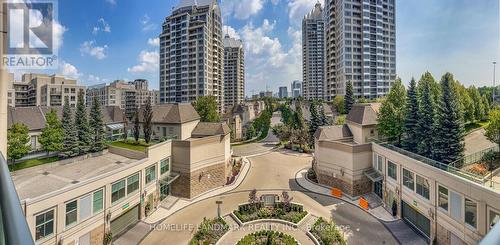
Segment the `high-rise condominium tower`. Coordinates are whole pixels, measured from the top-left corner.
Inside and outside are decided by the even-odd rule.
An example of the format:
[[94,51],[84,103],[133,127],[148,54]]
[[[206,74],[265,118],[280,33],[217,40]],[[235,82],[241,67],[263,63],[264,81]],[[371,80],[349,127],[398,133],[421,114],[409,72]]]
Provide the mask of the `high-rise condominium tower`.
[[337,95],[345,95],[346,81],[353,82],[354,93],[356,97],[375,98],[387,95],[396,77],[396,59],[395,0],[326,0],[325,10],[326,14],[326,95],[328,100]]
[[242,41],[234,38],[232,38],[228,35],[226,35],[223,41],[224,47],[224,98],[225,108],[229,110],[232,106],[243,103],[244,99],[244,85],[245,79],[244,56],[244,52],[243,45]]
[[182,0],[173,10],[171,15],[166,17],[160,37],[160,103],[190,102],[194,101],[200,96],[215,96],[221,111],[224,103],[223,80],[223,58],[224,52],[222,40],[222,21],[220,8],[216,0]]
[[303,56],[303,95],[307,100],[316,99],[323,99],[324,93],[324,84],[325,75],[324,56],[325,50],[324,41],[324,25],[325,25],[322,5],[318,2],[312,11],[305,16],[302,22],[302,34]]

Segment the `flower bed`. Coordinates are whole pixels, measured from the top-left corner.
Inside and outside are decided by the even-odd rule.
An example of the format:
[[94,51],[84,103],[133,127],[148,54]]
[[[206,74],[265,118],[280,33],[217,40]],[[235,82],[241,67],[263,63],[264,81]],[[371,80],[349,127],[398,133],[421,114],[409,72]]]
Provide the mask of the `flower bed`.
[[229,230],[229,226],[226,223],[222,218],[208,219],[204,218],[197,231],[189,243],[189,245],[213,244],[214,244]]
[[244,237],[236,243],[238,244],[236,245],[253,245],[268,244],[291,245],[297,245],[299,244],[292,236],[285,234],[281,232],[271,231],[257,231],[259,232],[252,233]]
[[320,217],[314,224],[311,230],[310,231],[318,240],[322,245],[347,245],[347,242],[335,225],[333,222],[328,222],[324,220],[324,219]]
[[262,203],[256,203],[254,204],[244,204],[239,206],[238,210],[233,212],[236,217],[242,222],[244,223],[255,220],[262,219],[278,219],[283,220],[297,224],[306,216],[308,212],[303,210],[303,206],[298,204],[290,203],[288,207],[282,203],[278,203],[273,207],[264,207]]

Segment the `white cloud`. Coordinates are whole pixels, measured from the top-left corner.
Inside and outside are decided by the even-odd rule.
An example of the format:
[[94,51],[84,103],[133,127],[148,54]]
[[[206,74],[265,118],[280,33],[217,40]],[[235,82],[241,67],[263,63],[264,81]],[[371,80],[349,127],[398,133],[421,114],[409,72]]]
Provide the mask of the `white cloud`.
[[116,5],[117,4],[116,0],[106,0],[106,2],[112,5]]
[[140,19],[140,22],[142,26],[142,31],[146,32],[154,30],[158,27],[157,26],[156,24],[151,22],[151,18],[146,14]]
[[224,37],[226,34],[230,34],[228,35],[232,38],[238,39],[241,39],[239,34],[233,27],[224,25],[223,29],[224,31]]
[[155,47],[159,47],[160,43],[160,42],[159,38],[149,38],[148,41],[148,45]]
[[280,2],[280,0],[271,0],[271,3],[274,5],[278,5]]
[[243,20],[248,18],[259,13],[262,9],[265,1],[263,0],[241,0],[239,1],[222,1],[221,8],[222,8],[222,12],[227,16],[228,15],[232,15],[237,19]]
[[302,20],[304,16],[312,10],[317,2],[318,1],[308,0],[290,0],[288,4],[289,12],[288,10],[289,15],[289,19],[290,23],[296,26],[300,26]]
[[159,55],[158,51],[151,51],[142,50],[139,55],[138,58],[138,64],[132,67],[127,69],[129,73],[143,73],[154,72],[158,71],[159,67]]
[[93,29],[92,33],[95,35],[97,35],[100,31],[109,33],[111,32],[111,28],[108,22],[107,22],[101,17],[98,21],[96,26],[93,27]]
[[108,46],[107,45],[101,46],[93,46],[95,45],[95,41],[85,41],[85,42],[81,44],[80,49],[81,55],[83,56],[87,54],[100,60],[106,58],[107,56],[106,52],[108,48]]
[[60,66],[58,73],[63,76],[69,78],[75,79],[79,79],[83,74],[73,65],[64,61],[61,61]]
[[109,82],[109,79],[103,78],[100,77],[92,74],[89,74],[86,79],[86,83],[87,85],[100,84]]

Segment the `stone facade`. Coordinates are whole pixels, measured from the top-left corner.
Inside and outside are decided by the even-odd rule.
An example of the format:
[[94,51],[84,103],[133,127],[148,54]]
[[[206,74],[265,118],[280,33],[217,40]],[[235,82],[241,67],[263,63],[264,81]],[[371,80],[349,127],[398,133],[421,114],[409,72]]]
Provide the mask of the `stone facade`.
[[171,191],[172,195],[184,198],[193,198],[211,189],[219,187],[225,185],[226,181],[226,162],[222,162],[217,164],[210,166],[194,171],[190,173],[181,173],[177,180],[172,183],[172,187]]
[[102,225],[98,227],[91,231],[90,235],[91,237],[90,244],[95,245],[99,245],[103,244],[104,236],[104,224],[102,224]]
[[438,245],[449,245],[450,243],[450,232],[445,228],[439,224],[437,224],[436,240]]
[[372,183],[368,178],[364,176],[359,180],[352,181],[340,179],[340,178],[333,177],[320,171],[317,175],[319,183],[325,185],[335,188],[339,188],[344,193],[348,195],[353,197],[358,196],[372,192]]

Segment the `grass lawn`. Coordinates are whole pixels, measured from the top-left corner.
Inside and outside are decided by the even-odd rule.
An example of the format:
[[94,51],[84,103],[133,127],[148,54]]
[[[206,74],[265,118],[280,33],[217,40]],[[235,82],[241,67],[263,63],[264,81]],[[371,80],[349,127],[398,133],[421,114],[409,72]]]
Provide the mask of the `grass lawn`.
[[470,133],[473,130],[478,128],[485,127],[489,124],[489,121],[487,120],[483,121],[478,121],[466,124],[465,126],[465,130],[466,134]]
[[138,142],[140,143],[136,143],[132,141],[117,141],[109,143],[109,145],[121,148],[129,149],[129,150],[145,152],[145,151],[148,146],[145,142],[141,141]]
[[23,169],[32,167],[49,163],[59,160],[60,159],[56,156],[52,157],[37,159],[31,159],[23,162],[17,163],[13,165],[9,165],[9,169],[12,171],[15,171]]

